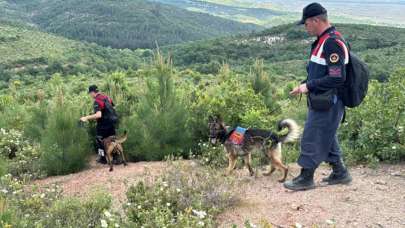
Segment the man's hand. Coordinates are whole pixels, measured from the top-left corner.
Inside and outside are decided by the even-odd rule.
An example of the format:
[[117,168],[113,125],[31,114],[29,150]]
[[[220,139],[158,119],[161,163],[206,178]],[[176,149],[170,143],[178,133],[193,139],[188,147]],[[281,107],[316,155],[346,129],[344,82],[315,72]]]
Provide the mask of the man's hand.
[[290,93],[291,95],[295,95],[308,93],[308,89],[306,84],[301,84],[301,85],[293,89]]
[[87,117],[82,117],[81,116],[80,121],[85,122],[89,121],[88,120]]

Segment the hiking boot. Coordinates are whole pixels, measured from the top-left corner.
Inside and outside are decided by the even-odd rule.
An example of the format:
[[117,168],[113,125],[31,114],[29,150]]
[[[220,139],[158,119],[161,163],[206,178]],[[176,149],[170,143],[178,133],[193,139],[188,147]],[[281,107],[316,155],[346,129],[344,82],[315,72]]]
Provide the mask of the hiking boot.
[[290,190],[297,191],[306,190],[315,188],[314,180],[313,180],[315,169],[306,169],[302,168],[301,171],[300,175],[296,177],[292,180],[291,181],[287,181],[284,183],[284,187]]
[[322,179],[323,184],[324,183],[327,183],[328,185],[345,184],[349,184],[352,180],[352,178],[346,167],[344,165],[343,161],[340,160],[334,163],[330,163],[330,164],[332,167],[332,173],[327,177]]

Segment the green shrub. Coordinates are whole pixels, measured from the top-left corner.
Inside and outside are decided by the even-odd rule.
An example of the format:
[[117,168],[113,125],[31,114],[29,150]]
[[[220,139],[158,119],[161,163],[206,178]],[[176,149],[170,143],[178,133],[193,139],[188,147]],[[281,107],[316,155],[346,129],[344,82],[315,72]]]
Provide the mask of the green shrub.
[[201,142],[199,143],[198,144],[199,148],[197,157],[201,164],[204,165],[209,166],[213,168],[222,168],[226,167],[228,163],[228,158],[227,160],[226,153],[222,145],[216,146],[211,146],[210,143],[205,142]]
[[375,163],[376,159],[380,161],[397,162],[405,159],[405,133],[404,129],[405,125],[405,70],[400,70],[393,74],[387,83],[378,83],[373,81],[370,86],[368,95],[364,103],[358,108],[349,111],[347,115],[347,121],[343,126],[340,135],[343,141],[344,146],[346,150],[346,157],[350,160],[356,162],[368,162]]
[[42,101],[30,108],[31,115],[24,125],[24,135],[31,139],[37,141],[35,142],[39,142],[41,141],[41,137],[46,126],[48,118],[48,114],[47,103],[44,101]]
[[235,189],[231,179],[224,178],[220,172],[210,169],[200,167],[196,164],[183,164],[180,162],[164,172],[163,177],[152,185],[148,185],[143,182],[131,187],[127,193],[128,201],[126,209],[130,227],[215,227],[214,216],[226,208],[235,204],[237,199],[233,196]]
[[[105,213],[105,212],[109,210],[111,206],[111,196],[105,194],[97,194],[91,197],[86,201],[76,198],[66,198],[56,201],[48,211],[49,215],[41,222],[44,227],[89,227],[101,227],[105,224],[111,223],[112,224],[116,223],[117,224],[122,221],[113,221],[117,219],[110,221],[108,220],[111,219],[112,215],[108,216],[110,213]],[[109,219],[105,219],[104,213],[109,217]]]
[[166,61],[159,53],[156,58],[155,66],[149,72],[146,91],[134,113],[131,117],[127,119],[124,125],[129,127],[130,135],[126,144],[131,150],[127,151],[129,155],[136,160],[161,160],[168,155],[183,156],[187,156],[190,143],[189,131],[187,127],[188,112],[184,107],[173,82],[173,70],[171,64],[170,59]]
[[81,104],[78,96],[76,99],[67,99],[65,98],[62,90],[61,89],[51,105],[49,116],[47,123],[47,128],[44,130],[41,142],[41,148],[42,152],[41,163],[43,170],[49,175],[58,175],[67,174],[81,170],[87,165],[87,159],[91,149],[89,140],[86,129],[79,127],[78,123],[80,116],[80,110]]
[[10,175],[5,175],[0,178],[0,224],[4,227],[85,227],[118,227],[123,224],[122,219],[115,213],[111,212],[111,196],[103,193],[96,192],[91,194],[85,199],[81,199],[73,197],[63,198],[61,189],[58,185],[53,185],[39,188],[35,187],[29,188],[25,186],[27,183],[23,181],[15,179]]
[[39,159],[40,155],[38,146],[33,144],[22,136],[22,132],[14,130],[10,130],[0,129],[0,157],[2,161],[0,165],[1,169],[0,173],[9,173],[16,177],[27,179],[33,179],[38,178],[44,176],[40,169],[39,163]]

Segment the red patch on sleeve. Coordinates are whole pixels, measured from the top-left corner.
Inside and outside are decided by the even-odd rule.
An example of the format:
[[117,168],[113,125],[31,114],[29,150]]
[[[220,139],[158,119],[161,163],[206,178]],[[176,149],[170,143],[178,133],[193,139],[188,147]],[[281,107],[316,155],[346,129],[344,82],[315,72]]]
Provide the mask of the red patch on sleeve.
[[334,77],[341,77],[342,75],[342,71],[341,67],[330,67],[329,70],[329,76]]

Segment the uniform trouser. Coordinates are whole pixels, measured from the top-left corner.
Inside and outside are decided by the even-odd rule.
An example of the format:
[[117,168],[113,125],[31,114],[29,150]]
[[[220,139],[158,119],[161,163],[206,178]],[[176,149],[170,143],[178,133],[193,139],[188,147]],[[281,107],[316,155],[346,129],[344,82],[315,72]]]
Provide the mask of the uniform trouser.
[[341,100],[339,98],[336,103],[327,111],[316,111],[309,108],[308,113],[307,120],[305,124],[303,135],[301,141],[301,151],[298,163],[302,168],[312,169],[317,168],[323,161],[332,163],[337,162],[341,157],[341,151],[337,136],[337,130],[343,117],[345,108]]
[[96,144],[97,154],[99,149],[104,150],[103,139],[116,134],[114,126],[108,127],[101,127],[97,126],[96,129]]

